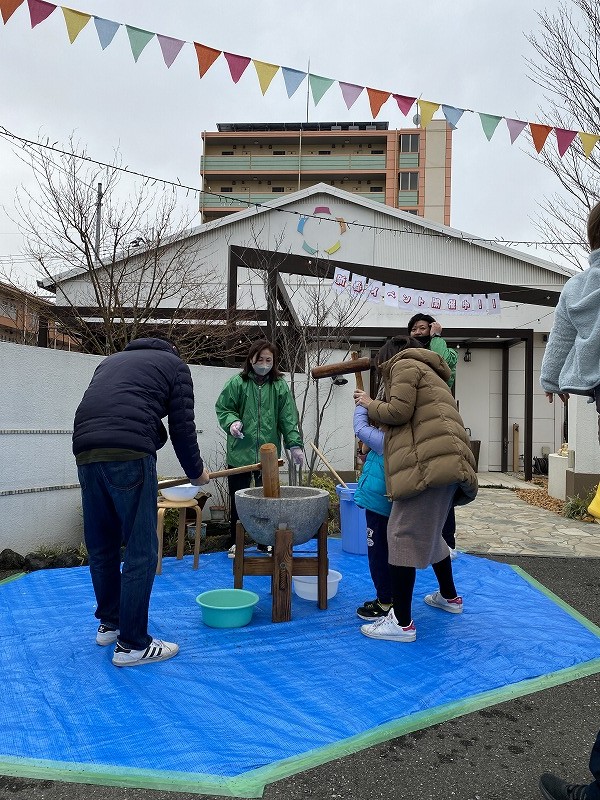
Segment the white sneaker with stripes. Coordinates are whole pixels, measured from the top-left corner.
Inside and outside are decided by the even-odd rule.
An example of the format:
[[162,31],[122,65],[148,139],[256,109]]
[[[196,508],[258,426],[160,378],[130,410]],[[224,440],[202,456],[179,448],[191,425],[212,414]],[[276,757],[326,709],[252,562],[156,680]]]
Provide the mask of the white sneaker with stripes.
[[179,645],[153,638],[148,647],[143,650],[137,650],[124,648],[120,643],[117,643],[112,660],[113,665],[121,667],[132,666],[163,661],[173,657],[179,652]]

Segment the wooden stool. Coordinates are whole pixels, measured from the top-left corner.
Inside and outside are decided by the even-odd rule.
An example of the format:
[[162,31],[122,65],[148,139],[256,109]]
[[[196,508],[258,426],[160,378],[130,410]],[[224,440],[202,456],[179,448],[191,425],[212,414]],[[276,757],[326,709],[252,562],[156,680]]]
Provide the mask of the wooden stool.
[[193,569],[198,569],[199,551],[201,536],[202,510],[210,494],[204,494],[195,499],[184,501],[171,501],[161,497],[158,501],[157,534],[158,540],[158,558],[156,574],[161,574],[162,570],[163,541],[164,529],[164,516],[167,509],[179,509],[179,518],[176,556],[179,560],[183,559],[185,539],[186,511],[189,507],[195,510],[196,518],[196,532],[194,546],[194,556]]
[[327,521],[320,526],[317,537],[317,553],[305,556],[294,554],[292,549],[293,533],[282,526],[275,533],[273,550],[271,556],[246,556],[244,550],[245,533],[242,523],[238,521],[236,527],[236,548],[233,567],[234,588],[242,589],[244,575],[262,575],[271,577],[272,607],[272,622],[285,622],[291,620],[291,587],[293,575],[310,576],[317,576],[318,598],[318,609],[325,610],[328,604],[327,597],[328,558],[327,547]]

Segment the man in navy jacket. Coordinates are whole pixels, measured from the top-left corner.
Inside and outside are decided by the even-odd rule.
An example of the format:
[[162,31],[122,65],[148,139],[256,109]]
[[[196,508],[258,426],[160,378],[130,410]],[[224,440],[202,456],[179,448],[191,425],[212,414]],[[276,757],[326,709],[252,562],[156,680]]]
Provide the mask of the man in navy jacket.
[[[84,534],[97,604],[96,616],[100,622],[95,641],[100,645],[116,644],[112,662],[117,666],[131,666],[166,660],[178,652],[178,645],[153,638],[148,633],[148,609],[158,559],[156,451],[166,443],[168,436],[161,419],[168,417],[169,432],[176,455],[185,473],[194,485],[201,486],[209,481],[198,447],[194,414],[193,385],[189,368],[180,358],[176,347],[169,340],[155,336],[133,340],[122,352],[109,356],[98,366],[75,414],[73,442],[82,494]],[[125,547],[122,572],[120,568],[121,545]]]

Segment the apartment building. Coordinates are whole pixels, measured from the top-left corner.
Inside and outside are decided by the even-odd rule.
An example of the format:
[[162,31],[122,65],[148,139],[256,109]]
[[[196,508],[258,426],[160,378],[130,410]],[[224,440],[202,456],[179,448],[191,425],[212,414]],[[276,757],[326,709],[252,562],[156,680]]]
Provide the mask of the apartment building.
[[451,154],[451,130],[445,121],[433,121],[425,128],[389,129],[388,122],[370,122],[329,123],[218,123],[216,132],[203,132],[201,213],[203,222],[209,222],[256,204],[262,204],[319,183],[325,183],[445,225],[450,225]]
[[37,345],[56,349],[73,350],[80,350],[79,345],[59,327],[52,317],[52,305],[46,300],[6,283],[0,282],[0,342],[8,342],[18,344]]

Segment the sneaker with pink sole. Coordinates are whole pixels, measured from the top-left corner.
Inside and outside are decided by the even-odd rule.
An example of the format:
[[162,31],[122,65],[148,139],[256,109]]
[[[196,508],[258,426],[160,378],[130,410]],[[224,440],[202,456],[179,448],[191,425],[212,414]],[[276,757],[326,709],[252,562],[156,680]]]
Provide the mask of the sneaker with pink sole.
[[361,633],[370,638],[384,640],[403,642],[412,642],[416,640],[416,628],[412,620],[408,626],[404,627],[399,624],[396,619],[393,608],[391,608],[386,616],[381,617],[371,624],[360,626]]
[[463,612],[463,600],[461,596],[449,600],[442,597],[440,591],[424,596],[424,602],[430,606],[441,609],[454,614],[459,614]]

